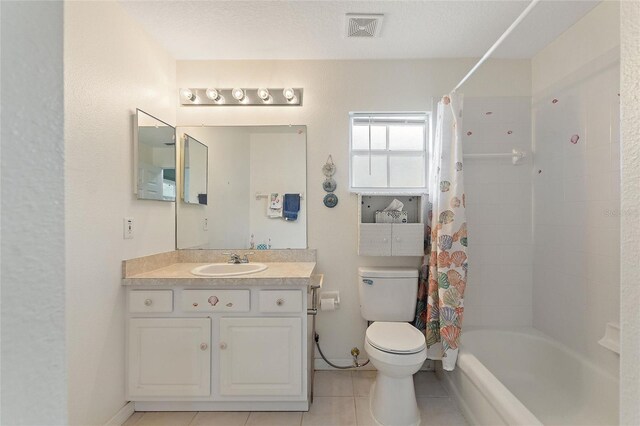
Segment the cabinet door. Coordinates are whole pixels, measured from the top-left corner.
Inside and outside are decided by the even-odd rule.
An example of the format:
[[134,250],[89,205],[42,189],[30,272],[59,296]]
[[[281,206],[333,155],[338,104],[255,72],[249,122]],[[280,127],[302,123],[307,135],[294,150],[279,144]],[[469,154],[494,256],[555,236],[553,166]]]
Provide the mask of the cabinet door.
[[129,320],[128,375],[128,391],[130,398],[153,396],[206,396],[210,394],[210,354],[211,324],[209,318],[138,318]]
[[424,254],[424,224],[415,224],[392,224],[392,256],[420,256]]
[[368,224],[359,224],[358,255],[375,256],[391,256],[391,224]]
[[220,394],[225,395],[260,396],[264,395],[277,396],[293,396],[302,394],[302,318],[262,318],[221,318],[220,323]]

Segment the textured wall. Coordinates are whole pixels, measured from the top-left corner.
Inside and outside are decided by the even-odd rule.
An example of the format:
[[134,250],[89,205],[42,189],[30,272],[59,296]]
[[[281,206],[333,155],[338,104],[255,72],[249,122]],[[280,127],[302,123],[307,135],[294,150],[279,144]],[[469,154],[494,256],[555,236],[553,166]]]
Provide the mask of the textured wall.
[[[362,266],[419,266],[419,257],[370,257],[357,255],[357,196],[348,192],[349,111],[418,111],[431,109],[431,97],[438,98],[450,90],[474,63],[473,59],[461,60],[331,61],[177,61],[177,87],[260,87],[304,87],[304,106],[297,108],[206,108],[178,107],[178,122],[181,126],[192,125],[307,124],[307,170],[308,246],[318,249],[318,270],[325,274],[324,290],[340,290],[342,303],[337,311],[319,313],[317,323],[323,350],[328,357],[342,363],[350,363],[349,349],[358,345],[362,351],[366,322],[360,317],[357,283],[357,267]],[[490,60],[472,77],[462,90],[466,96],[530,96],[530,60]],[[324,208],[322,183],[324,179],[321,168],[331,153],[338,169],[336,173],[338,204],[334,209]]]
[[640,425],[640,370],[638,366],[640,359],[640,316],[638,307],[640,303],[640,267],[638,261],[640,257],[640,174],[640,2],[621,2],[621,131],[622,162],[621,227],[621,318],[622,334],[620,366],[623,373],[621,377],[621,423],[625,425]]
[[[174,246],[174,203],[135,199],[133,194],[132,115],[137,107],[169,123],[175,123],[175,61],[131,19],[117,2],[67,2],[65,9],[65,84],[66,212],[67,318],[69,377],[69,420],[71,424],[86,425],[104,424],[124,405],[125,369],[125,292],[121,285],[121,260],[171,250]],[[135,239],[123,240],[123,219],[127,215],[135,218]]]
[[[532,102],[535,157],[533,178],[534,196],[533,210],[535,251],[534,256],[533,325],[583,355],[616,377],[620,371],[618,355],[596,343],[604,336],[606,322],[619,322],[620,168],[619,118],[619,36],[618,3],[604,2],[533,58],[534,93]],[[579,136],[579,140],[570,141],[573,135]]]
[[64,195],[63,88],[62,51],[63,47],[63,2],[2,2],[0,9],[1,18],[2,152],[1,168],[2,196],[1,277],[2,281],[1,332],[2,349],[0,422],[4,425],[41,424],[55,425],[66,424],[67,418],[65,339]]

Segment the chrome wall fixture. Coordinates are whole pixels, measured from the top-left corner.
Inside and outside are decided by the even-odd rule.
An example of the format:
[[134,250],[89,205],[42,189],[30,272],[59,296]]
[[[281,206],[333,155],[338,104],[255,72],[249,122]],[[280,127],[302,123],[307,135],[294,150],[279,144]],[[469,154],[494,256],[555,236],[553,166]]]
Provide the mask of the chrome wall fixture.
[[180,89],[179,95],[181,105],[186,106],[302,106],[303,88],[237,88],[186,88]]

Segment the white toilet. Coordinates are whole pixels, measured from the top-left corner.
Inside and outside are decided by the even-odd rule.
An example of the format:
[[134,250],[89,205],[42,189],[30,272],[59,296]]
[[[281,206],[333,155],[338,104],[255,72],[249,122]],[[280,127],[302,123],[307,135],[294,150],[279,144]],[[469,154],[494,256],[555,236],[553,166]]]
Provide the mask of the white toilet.
[[370,393],[370,407],[372,416],[377,425],[392,426],[411,426],[420,424],[420,415],[416,400],[413,379],[413,375],[419,370],[426,358],[426,344],[424,334],[407,322],[414,320],[418,282],[418,270],[413,268],[386,268],[362,267],[358,269],[361,316],[369,321],[374,321],[366,330],[365,349],[371,362],[376,368],[378,372]]

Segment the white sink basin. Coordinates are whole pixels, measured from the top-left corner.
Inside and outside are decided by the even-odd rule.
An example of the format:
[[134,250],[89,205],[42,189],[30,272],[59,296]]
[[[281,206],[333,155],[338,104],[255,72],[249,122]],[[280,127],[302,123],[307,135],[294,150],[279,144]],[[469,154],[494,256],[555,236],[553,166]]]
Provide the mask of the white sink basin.
[[224,263],[213,263],[194,268],[191,273],[198,276],[213,277],[222,277],[240,275],[250,274],[266,270],[268,266],[261,263],[242,263],[238,264]]

